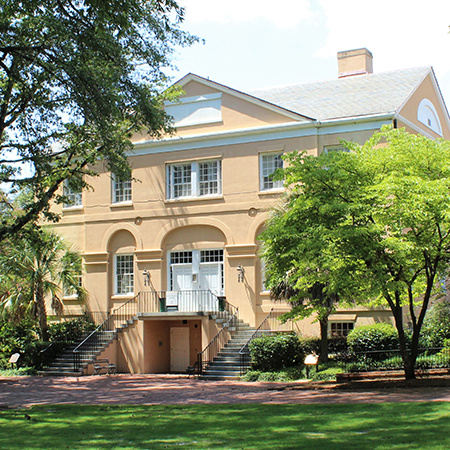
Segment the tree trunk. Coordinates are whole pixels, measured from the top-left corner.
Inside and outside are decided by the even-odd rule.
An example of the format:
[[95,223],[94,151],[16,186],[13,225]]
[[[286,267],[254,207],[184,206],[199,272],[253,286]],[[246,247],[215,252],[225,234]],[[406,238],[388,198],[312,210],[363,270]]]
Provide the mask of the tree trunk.
[[47,318],[45,302],[44,293],[41,285],[38,284],[35,288],[35,298],[37,314],[39,323],[39,327],[41,336],[41,340],[48,341],[48,333]]
[[410,349],[407,348],[406,341],[405,337],[403,335],[404,345],[400,343],[404,365],[405,379],[415,379],[415,367],[416,361],[419,351],[419,340],[420,328],[416,325],[413,330],[413,335],[411,340]]
[[416,358],[414,358],[409,354],[405,354],[406,358],[402,361],[404,361],[404,366],[405,378],[406,380],[415,379],[415,362]]
[[[394,315],[395,323],[398,333],[399,342],[400,350],[400,354],[402,358],[405,375],[405,380],[415,379],[415,362],[417,357],[418,349],[418,338],[415,340],[413,335],[413,340],[411,348],[409,349],[407,344],[407,340],[405,332],[403,325],[403,312],[399,301],[396,305],[390,304],[391,309]],[[416,340],[416,345],[413,344]]]
[[319,362],[324,363],[328,362],[328,317],[327,317],[323,319],[319,319],[321,336],[320,357]]

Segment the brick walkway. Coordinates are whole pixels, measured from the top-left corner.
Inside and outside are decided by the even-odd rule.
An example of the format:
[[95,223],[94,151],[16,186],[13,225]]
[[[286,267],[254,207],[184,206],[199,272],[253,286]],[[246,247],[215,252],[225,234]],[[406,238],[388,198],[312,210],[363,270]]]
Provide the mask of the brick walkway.
[[205,381],[174,375],[123,375],[109,376],[103,375],[82,377],[26,377],[0,378],[0,408],[11,407],[25,407],[33,405],[70,403],[75,404],[203,404],[214,403],[218,404],[261,403],[287,404],[316,403],[367,403],[423,401],[450,401],[450,387],[419,387],[378,389],[371,387],[360,389],[345,390],[330,386],[312,389],[306,383],[276,383],[217,381]]

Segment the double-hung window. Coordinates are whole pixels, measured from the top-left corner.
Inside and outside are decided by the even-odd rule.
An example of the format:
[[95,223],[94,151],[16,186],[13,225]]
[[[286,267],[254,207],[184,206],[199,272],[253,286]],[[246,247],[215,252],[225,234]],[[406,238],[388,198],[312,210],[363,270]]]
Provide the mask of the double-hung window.
[[333,337],[347,337],[350,331],[354,330],[354,322],[331,322],[330,325],[330,336]]
[[260,190],[263,191],[269,190],[280,189],[283,187],[283,180],[273,180],[273,175],[276,170],[283,167],[282,153],[264,153],[260,155]]
[[134,259],[133,255],[115,255],[115,288],[114,292],[118,295],[122,295],[133,294],[134,290]]
[[81,189],[78,188],[73,180],[65,180],[63,187],[63,194],[66,199],[64,206],[66,208],[71,208],[78,207],[82,206],[82,194]]
[[132,202],[132,183],[131,179],[126,180],[122,181],[115,176],[113,176],[112,189],[112,203],[117,203]]
[[167,199],[173,199],[202,197],[219,195],[222,193],[221,160],[209,160],[207,161],[199,161],[184,163],[171,164],[167,166]]

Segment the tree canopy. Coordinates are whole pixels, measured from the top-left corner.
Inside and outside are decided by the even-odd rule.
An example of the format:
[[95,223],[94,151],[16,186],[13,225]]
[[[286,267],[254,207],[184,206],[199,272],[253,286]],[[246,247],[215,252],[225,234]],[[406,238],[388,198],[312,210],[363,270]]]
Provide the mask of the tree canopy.
[[[175,46],[189,45],[197,39],[179,29],[185,11],[173,0],[77,0],[65,2],[60,0],[0,0],[0,185],[7,186],[11,194],[27,186],[33,193],[32,199],[18,214],[2,218],[0,225],[0,240],[17,231],[27,223],[36,219],[41,211],[49,218],[55,218],[49,211],[49,200],[55,198],[57,202],[64,202],[63,196],[56,194],[62,181],[74,175],[93,174],[91,166],[101,160],[106,160],[108,168],[120,176],[129,176],[129,169],[125,155],[130,146],[130,134],[143,128],[154,138],[172,131],[170,121],[161,107],[164,100],[173,98],[173,92],[164,89],[168,82],[163,70],[171,65],[170,56]],[[2,196],[0,202],[7,203],[9,198]]]
[[[442,140],[432,140],[420,135],[412,135],[403,130],[384,128],[363,145],[345,142],[349,152],[334,152],[316,157],[301,152],[287,155],[288,166],[283,173],[290,193],[283,212],[277,212],[262,237],[270,287],[289,274],[291,285],[303,291],[318,282],[323,284],[326,292],[338,294],[340,299],[367,304],[384,304],[392,310],[398,332],[406,378],[413,378],[420,332],[430,299],[439,295],[441,287],[439,280],[446,276],[450,252],[450,143]],[[408,324],[403,323],[403,306],[408,312]]]

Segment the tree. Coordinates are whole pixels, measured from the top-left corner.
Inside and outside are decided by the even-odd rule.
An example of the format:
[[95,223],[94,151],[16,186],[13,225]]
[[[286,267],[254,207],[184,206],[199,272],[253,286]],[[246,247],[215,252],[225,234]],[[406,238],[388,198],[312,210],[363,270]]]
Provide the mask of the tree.
[[[318,269],[328,268],[327,284],[329,292],[339,292],[339,299],[367,304],[385,304],[391,309],[399,336],[400,350],[407,380],[415,377],[414,369],[419,347],[419,336],[430,300],[441,293],[440,279],[445,276],[449,262],[450,244],[450,143],[442,140],[432,140],[420,135],[412,135],[403,130],[384,128],[363,145],[346,142],[349,152],[341,152],[315,157],[301,153],[288,154],[288,167],[285,171],[286,183],[297,196],[287,210],[292,220],[304,221],[302,236],[307,235],[311,243],[317,238],[318,251],[324,264],[313,259],[311,267]],[[298,255],[300,271],[308,262],[308,252]],[[277,261],[287,251],[283,249],[270,263],[276,267]],[[323,279],[320,270],[312,271],[319,282]],[[408,313],[410,324],[404,324],[404,307]],[[297,236],[293,236],[290,250],[297,245]],[[302,285],[303,278],[299,278],[298,284]]]
[[81,256],[74,250],[69,248],[62,238],[53,232],[33,227],[27,227],[21,237],[8,242],[2,242],[2,251],[0,255],[0,312],[19,322],[24,316],[32,316],[38,318],[41,340],[48,341],[47,316],[45,298],[50,295],[55,309],[61,308],[60,296],[63,289],[76,295],[81,302],[86,298],[86,292],[79,283],[82,270]]
[[328,318],[336,309],[338,298],[337,294],[330,285],[330,271],[332,270],[325,256],[324,247],[327,241],[323,241],[321,233],[312,233],[308,223],[307,217],[299,217],[299,211],[296,205],[299,201],[298,194],[294,192],[287,196],[284,206],[273,211],[266,230],[259,237],[263,243],[261,255],[266,262],[266,282],[269,287],[272,299],[288,301],[291,305],[291,311],[283,315],[283,320],[297,320],[315,315],[320,326],[321,345],[320,356],[320,362],[326,362],[328,358]]
[[[100,160],[106,160],[107,167],[120,177],[126,178],[130,175],[125,153],[131,148],[130,135],[144,128],[149,136],[156,137],[172,131],[171,122],[162,109],[163,100],[174,99],[174,90],[163,90],[168,80],[162,70],[170,65],[170,55],[175,45],[188,45],[197,40],[179,29],[185,11],[173,0],[113,0],[109,1],[79,0],[64,2],[60,0],[0,0],[0,184],[4,182],[13,193],[28,186],[33,192],[33,198],[18,215],[5,217],[0,221],[0,241],[24,227],[27,223],[35,221],[41,212],[49,219],[57,219],[49,210],[49,201],[54,198],[58,204],[66,199],[57,191],[62,182],[74,175],[95,174],[92,168]],[[79,187],[86,187],[85,179],[79,177]]]

